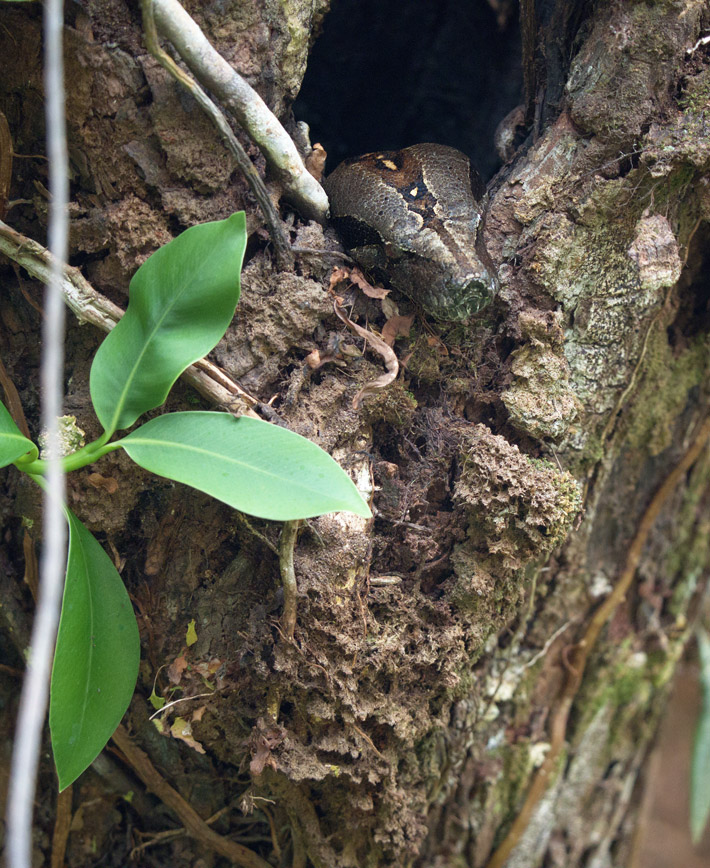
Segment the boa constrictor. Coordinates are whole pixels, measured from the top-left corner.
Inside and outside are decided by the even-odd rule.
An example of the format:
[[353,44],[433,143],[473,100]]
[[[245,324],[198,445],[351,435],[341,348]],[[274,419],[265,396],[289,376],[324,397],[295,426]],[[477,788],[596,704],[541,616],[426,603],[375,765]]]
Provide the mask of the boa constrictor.
[[481,179],[464,154],[448,146],[426,143],[395,151],[376,152],[344,161],[325,179],[324,186],[329,197],[333,224],[353,258],[378,279],[386,278],[390,284],[408,296],[434,318],[447,321],[466,319],[488,305],[496,290],[496,279],[492,265],[479,237],[484,189]]

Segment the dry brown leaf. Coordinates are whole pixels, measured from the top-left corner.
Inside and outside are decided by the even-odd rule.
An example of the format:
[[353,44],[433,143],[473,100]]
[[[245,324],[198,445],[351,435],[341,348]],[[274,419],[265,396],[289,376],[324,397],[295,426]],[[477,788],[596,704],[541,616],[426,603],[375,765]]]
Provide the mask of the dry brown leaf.
[[399,309],[397,304],[391,297],[387,297],[382,300],[382,310],[387,320],[395,316],[399,315]]
[[92,472],[88,477],[88,481],[90,485],[95,488],[103,488],[107,493],[114,494],[118,488],[118,484],[115,478],[109,477],[105,477],[97,472]]
[[403,316],[401,315],[396,315],[389,318],[382,329],[382,338],[389,346],[393,346],[397,337],[408,337],[414,319],[414,315]]
[[329,286],[329,290],[331,293],[338,284],[349,279],[350,270],[340,266],[335,266],[330,276]]
[[305,358],[304,361],[307,366],[313,370],[317,369],[322,363],[320,353],[318,349],[316,348],[309,353]]
[[429,347],[436,347],[439,351],[442,356],[448,356],[449,354],[448,350],[446,346],[443,342],[438,336],[430,334],[428,335],[426,340]]
[[194,710],[192,714],[192,722],[200,722],[204,714],[207,709],[207,705],[203,705]]
[[169,680],[171,683],[176,685],[180,683],[183,673],[188,665],[187,661],[184,655],[179,655],[167,668],[167,672]]
[[312,147],[311,151],[305,159],[305,166],[308,172],[320,182],[322,178],[325,166],[327,153],[320,143],[315,143]]
[[373,286],[366,278],[363,273],[358,267],[353,267],[350,273],[350,279],[357,287],[361,289],[366,296],[375,299],[383,299],[388,295],[390,291],[382,288]]
[[285,731],[277,725],[269,725],[259,718],[256,728],[252,732],[250,739],[250,748],[252,755],[250,763],[250,772],[255,777],[261,774],[266,766],[276,769],[276,761],[271,752],[284,741]]
[[352,403],[353,409],[358,409],[362,399],[367,395],[383,389],[395,380],[399,369],[398,361],[393,349],[381,339],[368,330],[363,328],[352,321],[338,304],[334,301],[334,312],[354,333],[365,339],[368,343],[384,360],[387,372],[373,381],[365,385],[355,396]]

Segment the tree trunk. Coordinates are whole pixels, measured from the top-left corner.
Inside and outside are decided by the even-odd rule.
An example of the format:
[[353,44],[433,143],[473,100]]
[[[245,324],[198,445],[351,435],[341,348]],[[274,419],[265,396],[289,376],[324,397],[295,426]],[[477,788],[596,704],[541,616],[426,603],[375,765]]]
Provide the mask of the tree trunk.
[[[237,316],[212,359],[295,430],[320,444],[374,491],[374,522],[334,513],[305,523],[296,544],[297,624],[293,642],[280,632],[279,527],[241,517],[204,495],[147,475],[116,452],[68,478],[70,505],[120,562],[139,620],[143,658],[137,691],[116,742],[74,786],[66,854],[61,835],[69,802],[58,800],[49,752],[41,768],[36,829],[37,865],[129,865],[222,865],[227,852],[173,814],[138,779],[148,762],[221,837],[241,843],[271,865],[298,868],[629,866],[647,756],[673,673],[699,617],[708,574],[710,247],[710,45],[696,44],[710,23],[710,4],[697,0],[609,3],[522,0],[520,17],[525,103],[511,120],[508,159],[490,185],[484,240],[499,273],[500,291],[492,307],[465,326],[437,326],[420,316],[394,349],[405,364],[401,378],[353,410],[356,391],[382,372],[377,356],[357,353],[327,294],[332,258],[302,254],[294,271],[278,272],[252,197],[206,117],[144,50],[136,3],[82,1],[67,7],[66,53],[72,189],[71,258],[97,290],[125,307],[129,277],[149,254],[187,226],[246,209],[251,237]],[[185,2],[213,44],[255,87],[292,132],[292,109],[328,0],[205,3]],[[1,105],[16,151],[5,222],[43,243],[47,220],[42,116],[40,10],[21,3],[0,7]],[[36,515],[29,488],[13,469],[2,474],[3,564],[0,644],[3,750],[7,757],[32,604],[24,573],[22,516]],[[41,286],[0,259],[2,360],[36,436]],[[100,334],[70,323],[67,336],[66,407],[90,439],[101,433],[89,402],[88,371]],[[333,235],[284,211],[295,246],[333,249]],[[350,289],[354,320],[380,329],[385,321],[382,302]],[[151,721],[150,693],[184,701],[166,712],[161,733]],[[170,409],[195,406],[194,392],[178,385],[168,401]],[[314,371],[305,358],[314,351],[333,360]],[[258,149],[239,133],[257,167],[264,169]],[[186,647],[186,630],[194,618],[198,642]]]

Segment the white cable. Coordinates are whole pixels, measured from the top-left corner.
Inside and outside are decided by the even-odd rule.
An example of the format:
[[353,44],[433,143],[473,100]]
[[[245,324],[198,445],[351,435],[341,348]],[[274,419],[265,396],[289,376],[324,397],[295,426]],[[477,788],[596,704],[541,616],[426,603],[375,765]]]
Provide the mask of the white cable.
[[63,0],[44,0],[44,33],[45,55],[44,74],[50,199],[48,235],[49,247],[53,255],[51,278],[45,294],[41,375],[42,399],[42,428],[46,432],[48,457],[47,492],[44,499],[43,540],[38,599],[32,633],[30,653],[20,701],[9,783],[7,817],[7,868],[31,868],[33,808],[38,764],[48,699],[50,672],[61,602],[65,564],[66,522],[62,510],[65,494],[64,478],[59,447],[58,417],[62,414],[64,350],[64,307],[62,297],[63,264],[67,258],[68,224],[68,169],[65,120],[63,56]]

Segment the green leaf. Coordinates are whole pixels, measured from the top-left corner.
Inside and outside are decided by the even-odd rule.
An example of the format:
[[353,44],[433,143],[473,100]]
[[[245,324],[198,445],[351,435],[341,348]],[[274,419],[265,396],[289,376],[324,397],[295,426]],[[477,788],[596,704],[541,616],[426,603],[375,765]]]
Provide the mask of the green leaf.
[[52,674],[49,718],[53,752],[61,791],[73,782],[95,759],[117,727],[131,699],[137,678],[140,650],[138,627],[128,594],[114,565],[99,543],[79,520],[67,509],[70,533],[66,582]]
[[692,841],[695,845],[700,841],[710,815],[710,639],[704,630],[698,628],[697,637],[700,661],[700,679],[702,690],[702,703],[695,734],[691,769],[690,792],[690,821]]
[[120,444],[134,461],[151,472],[182,482],[208,494],[243,512],[262,518],[281,521],[310,517],[333,511],[348,511],[370,518],[370,510],[349,477],[331,457],[317,445],[295,433],[263,421],[246,417],[235,418],[225,413],[203,412],[170,413],[153,419],[121,440]]
[[152,693],[148,698],[150,702],[154,709],[158,710],[162,708],[166,703],[166,701],[163,697],[156,694],[154,686]]
[[194,226],[154,253],[138,270],[130,282],[128,310],[99,348],[92,365],[90,380],[91,397],[96,413],[108,436],[114,432],[131,426],[141,414],[162,404],[179,375],[191,364],[209,352],[223,336],[234,314],[240,291],[240,273],[246,241],[245,213],[240,212],[224,220]]
[[28,459],[33,460],[37,458],[38,452],[37,447],[30,440],[23,436],[6,407],[0,401],[0,467],[4,467],[16,461],[26,454],[31,453]]

